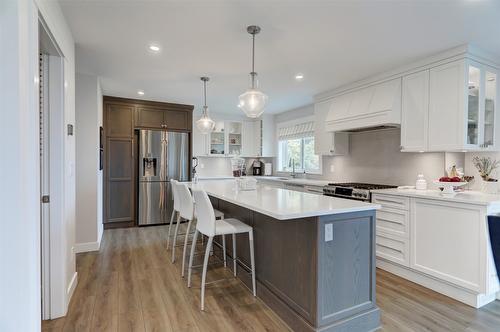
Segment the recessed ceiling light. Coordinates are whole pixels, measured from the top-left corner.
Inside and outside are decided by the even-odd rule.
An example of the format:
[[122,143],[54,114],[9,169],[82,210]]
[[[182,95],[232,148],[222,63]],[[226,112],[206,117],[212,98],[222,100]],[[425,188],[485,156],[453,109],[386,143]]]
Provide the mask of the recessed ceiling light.
[[299,73],[295,75],[295,79],[298,81],[300,81],[304,79],[304,75],[300,73]]
[[158,45],[152,44],[150,45],[149,46],[149,50],[156,53],[160,51],[160,47]]
[[142,90],[138,90],[137,93],[138,95],[142,96],[146,93]]

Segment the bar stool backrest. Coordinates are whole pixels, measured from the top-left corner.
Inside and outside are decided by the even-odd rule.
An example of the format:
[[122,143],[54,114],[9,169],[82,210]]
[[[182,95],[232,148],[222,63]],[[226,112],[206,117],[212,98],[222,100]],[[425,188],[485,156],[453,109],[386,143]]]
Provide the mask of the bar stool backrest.
[[185,183],[178,182],[176,185],[177,197],[180,203],[180,211],[179,211],[181,218],[189,220],[193,220],[194,210],[194,203],[193,198],[189,190],[189,189]]
[[178,198],[177,197],[177,186],[176,186],[178,182],[177,180],[170,180],[173,197],[174,202],[173,207],[175,211],[180,211],[180,202]]
[[215,236],[215,231],[216,221],[215,217],[214,210],[206,192],[202,190],[197,189],[193,189],[193,194],[197,216],[197,229],[203,234],[207,236]]

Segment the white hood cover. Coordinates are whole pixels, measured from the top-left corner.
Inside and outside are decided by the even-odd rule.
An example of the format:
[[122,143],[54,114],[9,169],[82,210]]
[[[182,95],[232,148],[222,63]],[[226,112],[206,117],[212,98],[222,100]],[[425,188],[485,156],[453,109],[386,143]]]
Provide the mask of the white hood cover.
[[326,131],[358,131],[375,127],[392,127],[401,125],[401,78],[398,78],[342,94],[328,100],[329,108],[326,118]]

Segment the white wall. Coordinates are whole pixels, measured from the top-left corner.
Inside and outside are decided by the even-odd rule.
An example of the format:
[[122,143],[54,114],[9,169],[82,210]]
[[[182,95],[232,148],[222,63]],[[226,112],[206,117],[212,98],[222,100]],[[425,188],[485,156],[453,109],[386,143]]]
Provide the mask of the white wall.
[[[445,153],[416,153],[400,152],[400,129],[350,134],[350,153],[345,156],[323,157],[323,175],[318,177],[338,182],[348,181],[400,185],[415,185],[417,174],[422,173],[430,185],[433,180],[443,176],[445,164]],[[332,166],[334,171],[330,171]]]
[[38,32],[36,8],[31,0],[19,0],[17,1],[0,1],[0,38],[2,50],[0,54],[0,154],[2,158],[0,165],[0,225],[2,229],[0,233],[0,331],[40,331],[41,304],[40,273],[39,157],[38,136],[38,86],[35,80],[37,76]]
[[[38,10],[64,55],[64,80],[65,84],[64,103],[64,122],[60,131],[66,133],[65,124],[74,122],[74,42],[57,2],[37,0],[0,1],[0,37],[3,52],[0,52],[0,98],[2,105],[0,124],[0,152],[7,162],[0,163],[0,173],[2,186],[0,190],[0,209],[3,230],[0,234],[0,331],[40,331],[41,310],[40,259],[40,206],[39,171],[38,66]],[[74,136],[64,136],[61,141],[64,151],[63,170],[61,174],[64,192],[64,201],[60,202],[62,212],[60,220],[50,220],[59,225],[57,236],[53,239],[57,246],[54,250],[60,259],[60,263],[54,271],[58,274],[51,276],[60,280],[54,287],[62,288],[62,309],[57,313],[65,314],[71,293],[76,283],[75,258],[72,249],[74,241],[75,189],[74,164],[75,159]]]
[[[64,62],[64,84],[65,88],[64,97],[64,118],[62,123],[64,136],[63,141],[64,156],[63,173],[63,220],[51,220],[51,224],[58,223],[59,226],[58,247],[56,252],[62,256],[61,266],[63,275],[51,276],[52,277],[61,277],[62,283],[59,287],[64,287],[64,297],[62,307],[53,309],[53,317],[65,315],[69,301],[76,285],[76,264],[74,251],[75,239],[76,190],[75,169],[75,136],[67,135],[66,124],[75,124],[75,44],[69,28],[57,1],[47,0],[34,0],[38,7],[40,14],[53,37],[55,42],[63,54]],[[75,135],[79,132],[75,127]]]
[[76,126],[77,131],[76,142],[76,198],[77,202],[76,209],[76,237],[75,252],[98,250],[102,234],[102,172],[99,168],[99,128],[102,124],[102,95],[98,76],[76,73]]

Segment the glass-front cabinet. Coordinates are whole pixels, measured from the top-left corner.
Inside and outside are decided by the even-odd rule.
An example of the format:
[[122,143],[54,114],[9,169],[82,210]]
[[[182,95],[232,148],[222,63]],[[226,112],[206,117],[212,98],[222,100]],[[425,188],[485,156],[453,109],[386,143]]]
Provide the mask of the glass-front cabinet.
[[466,142],[469,147],[480,150],[489,149],[496,149],[495,142],[497,128],[496,124],[497,120],[495,115],[496,111],[497,93],[498,88],[497,79],[497,71],[494,69],[479,63],[468,61],[466,66],[467,82],[467,100],[466,105],[467,109]]
[[240,156],[242,149],[242,122],[236,121],[217,121],[213,132],[209,134],[208,147],[208,155],[215,156]]
[[237,156],[241,154],[242,144],[242,122],[227,122],[228,148],[227,153],[232,156]]
[[225,155],[226,153],[225,145],[226,145],[225,125],[224,121],[216,121],[215,127],[213,132],[209,134],[209,138],[208,145],[209,143],[208,152],[209,155]]

